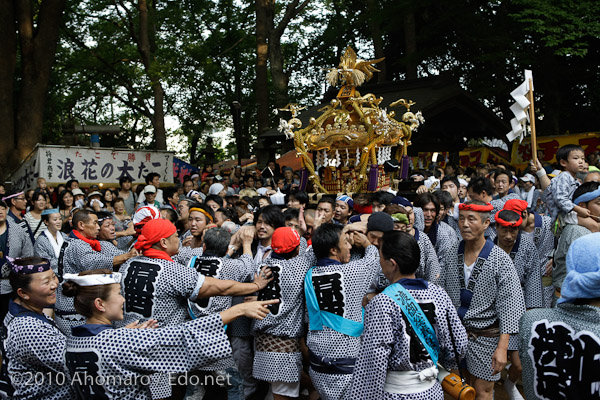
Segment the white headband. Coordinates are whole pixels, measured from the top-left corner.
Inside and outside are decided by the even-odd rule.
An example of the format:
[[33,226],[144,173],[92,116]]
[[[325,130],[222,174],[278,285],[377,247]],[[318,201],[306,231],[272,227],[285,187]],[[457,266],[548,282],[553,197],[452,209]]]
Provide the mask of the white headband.
[[63,278],[66,281],[71,281],[81,286],[92,286],[105,285],[117,283],[121,284],[121,273],[116,272],[111,274],[93,274],[89,275],[81,276],[77,274],[64,274]]

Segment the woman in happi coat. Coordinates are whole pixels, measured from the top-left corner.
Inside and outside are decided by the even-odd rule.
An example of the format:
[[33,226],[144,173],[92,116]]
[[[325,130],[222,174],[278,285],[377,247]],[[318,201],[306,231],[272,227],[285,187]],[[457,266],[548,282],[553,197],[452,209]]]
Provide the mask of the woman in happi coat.
[[34,246],[34,254],[39,257],[48,259],[53,270],[59,277],[62,273],[62,266],[58,267],[61,262],[61,254],[68,245],[69,238],[65,233],[61,232],[62,222],[62,218],[59,209],[47,209],[42,212],[42,220],[45,224],[47,228],[37,239]]
[[[448,369],[457,369],[456,358],[462,358],[466,351],[467,334],[450,299],[443,289],[436,284],[414,277],[419,266],[420,250],[415,238],[405,232],[393,231],[384,234],[383,242],[380,248],[380,261],[383,272],[392,284],[382,293],[374,297],[366,308],[361,348],[354,371],[351,399],[416,399],[421,400],[444,399],[443,389],[437,379],[438,372],[437,361]],[[407,314],[402,310],[418,309],[417,313]],[[416,328],[429,323],[428,329]]]
[[31,399],[60,400],[74,398],[75,394],[72,388],[64,358],[67,338],[58,330],[53,321],[43,314],[42,309],[53,307],[56,301],[56,292],[58,280],[48,260],[36,256],[18,259],[8,259],[10,270],[9,280],[15,297],[9,302],[9,310],[2,327],[2,370],[0,376],[0,397],[5,396],[12,399]]
[[66,364],[71,373],[74,386],[81,398],[91,398],[92,393],[106,399],[139,400],[150,399],[151,375],[158,372],[169,373],[184,373],[212,363],[231,355],[231,348],[223,327],[241,315],[262,320],[269,312],[267,305],[277,303],[277,300],[243,303],[218,313],[182,324],[156,329],[114,329],[112,323],[123,319],[123,305],[125,300],[121,294],[121,274],[102,269],[64,275],[63,295],[74,297],[75,307],[78,313],[86,317],[86,324],[72,328],[72,336],[67,339]]

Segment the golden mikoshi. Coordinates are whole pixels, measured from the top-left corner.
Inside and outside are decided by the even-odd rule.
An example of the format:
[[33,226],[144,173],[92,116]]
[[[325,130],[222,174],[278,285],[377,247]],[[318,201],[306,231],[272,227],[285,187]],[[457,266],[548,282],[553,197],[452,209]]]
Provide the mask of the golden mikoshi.
[[[356,88],[373,77],[373,72],[379,71],[372,65],[385,59],[360,60],[352,48],[347,47],[337,68],[332,68],[327,74],[327,81],[333,86],[342,85],[336,98],[318,111],[322,113],[318,118],[311,118],[307,127],[302,129],[302,123],[297,117],[304,108],[292,103],[279,110],[290,112],[292,119],[280,121],[279,130],[285,133],[287,138],[293,139],[297,154],[307,170],[315,192],[328,193],[365,191],[369,188],[377,190],[391,185],[383,170],[383,163],[392,158],[391,150],[392,146],[398,146],[398,157],[405,156],[412,134],[424,120],[420,113],[411,113],[410,108],[414,103],[403,98],[391,103],[390,107],[402,106],[406,108],[400,121],[394,120],[395,112],[378,108],[383,99],[372,94],[361,95]],[[323,167],[323,182],[317,171],[322,165]],[[314,163],[309,153],[313,153],[315,157]],[[369,179],[378,181],[369,183]],[[370,165],[371,171],[367,172]]]

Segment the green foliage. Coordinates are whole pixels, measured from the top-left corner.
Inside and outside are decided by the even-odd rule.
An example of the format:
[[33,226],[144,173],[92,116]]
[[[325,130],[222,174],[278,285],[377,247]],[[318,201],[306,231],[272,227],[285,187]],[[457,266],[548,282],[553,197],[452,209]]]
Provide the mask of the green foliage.
[[600,39],[600,8],[597,1],[583,0],[518,0],[514,2],[520,9],[510,16],[523,25],[525,31],[538,37],[545,46],[551,48],[556,55],[582,57],[587,56],[590,45],[590,39]]
[[[553,121],[574,131],[588,129],[598,120],[599,82],[597,71],[600,29],[600,9],[594,1],[518,0],[512,2],[473,0],[468,1],[348,0],[312,0],[300,15],[289,23],[282,37],[284,68],[289,77],[289,101],[309,106],[319,103],[327,89],[324,78],[327,69],[336,65],[345,46],[352,45],[363,58],[373,57],[373,27],[381,30],[388,80],[405,79],[408,61],[416,61],[419,77],[447,74],[507,121],[510,91],[519,83],[524,68],[533,68],[536,81],[536,105],[547,116],[540,125],[540,132]],[[179,123],[167,126],[170,143],[181,144],[177,149],[196,162],[209,135],[218,136],[216,142],[224,151],[221,156],[231,157],[238,153],[232,133],[231,102],[241,103],[243,145],[251,147],[256,140],[255,64],[256,60],[255,11],[252,1],[208,0],[152,1],[150,13],[154,59],[147,74],[133,38],[138,32],[137,2],[122,2],[118,0],[70,0],[64,15],[64,26],[51,79],[43,136],[45,142],[61,143],[61,125],[68,120],[84,124],[118,124],[124,128],[119,136],[101,138],[102,146],[148,147],[153,145],[154,137],[152,132],[153,98],[151,76],[160,80],[165,92],[165,114]],[[414,14],[417,51],[410,60],[406,53],[404,16]],[[277,25],[289,0],[275,3],[275,25]],[[277,126],[279,116],[271,115],[271,126]],[[273,89],[269,86],[272,105],[274,101]]]

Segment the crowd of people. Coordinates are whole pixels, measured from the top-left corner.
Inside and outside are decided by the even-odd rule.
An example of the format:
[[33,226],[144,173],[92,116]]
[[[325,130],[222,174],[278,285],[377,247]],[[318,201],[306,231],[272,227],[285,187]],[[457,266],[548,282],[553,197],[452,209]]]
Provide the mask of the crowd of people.
[[75,179],[51,188],[39,177],[35,188],[23,191],[0,189],[0,223],[2,350],[0,396],[13,399],[376,399],[443,399],[448,379],[471,384],[478,399],[491,399],[500,386],[511,399],[594,398],[600,392],[595,374],[600,343],[600,171],[578,145],[559,148],[555,167],[532,162],[520,175],[509,165],[478,165],[476,169],[453,166],[411,172],[414,192],[381,191],[369,193],[310,194],[300,190],[300,174],[271,160],[265,169],[214,171],[211,165],[177,185],[163,185],[159,174],[149,173],[141,186],[124,177],[116,189],[103,184],[82,188]]

